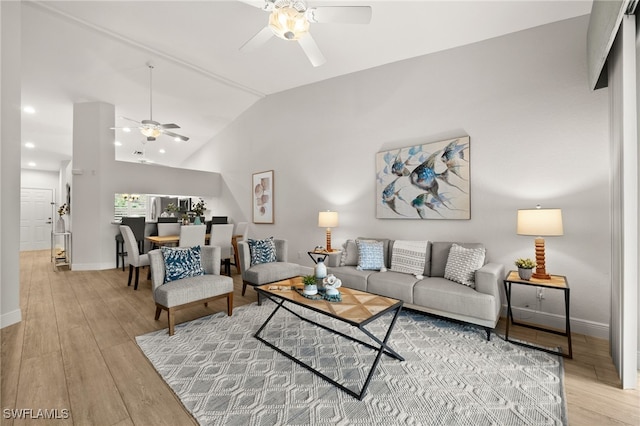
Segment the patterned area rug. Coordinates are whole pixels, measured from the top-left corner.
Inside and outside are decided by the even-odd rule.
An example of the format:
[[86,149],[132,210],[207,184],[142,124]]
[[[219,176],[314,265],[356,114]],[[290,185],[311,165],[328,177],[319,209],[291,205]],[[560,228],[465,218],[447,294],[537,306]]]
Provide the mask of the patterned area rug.
[[[407,311],[400,313],[389,344],[407,359],[403,362],[383,355],[363,400],[359,401],[258,341],[252,336],[276,306],[267,300],[260,307],[255,304],[235,308],[231,318],[222,313],[178,325],[172,338],[163,330],[137,337],[138,344],[157,370],[201,425],[474,425],[567,425],[564,395],[562,359],[557,356],[511,344],[494,335],[489,343],[483,329]],[[375,356],[372,350],[299,319],[281,309],[262,334],[265,339],[317,368],[323,373],[355,390],[362,386]],[[313,313],[313,319],[364,340],[369,339],[356,329]],[[392,316],[388,315],[366,327],[380,338]]]

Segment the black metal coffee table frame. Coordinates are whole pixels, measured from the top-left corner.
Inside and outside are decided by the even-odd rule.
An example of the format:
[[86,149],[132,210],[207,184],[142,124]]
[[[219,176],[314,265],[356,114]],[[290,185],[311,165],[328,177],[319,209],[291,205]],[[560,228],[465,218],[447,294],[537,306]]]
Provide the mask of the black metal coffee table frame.
[[[288,358],[359,400],[363,399],[372,377],[383,353],[391,357],[401,361],[405,360],[402,356],[388,346],[387,342],[390,336],[403,305],[401,301],[379,312],[367,319],[361,322],[354,321],[317,309],[312,306],[298,303],[294,300],[282,298],[275,294],[266,292],[259,288],[255,289],[265,297],[273,301],[277,306],[255,334],[254,337],[265,344]],[[318,370],[296,358],[273,344],[259,336],[262,331],[280,309],[281,307],[302,320],[315,325],[335,334],[356,342],[364,346],[377,351],[377,355],[370,370],[363,386],[359,393],[352,390],[342,384],[327,376]],[[328,317],[339,320],[357,328],[379,345],[379,347],[367,343],[304,317],[298,313],[293,311],[283,304],[285,301],[322,314]],[[396,311],[383,340],[379,339],[363,327],[392,311]]]

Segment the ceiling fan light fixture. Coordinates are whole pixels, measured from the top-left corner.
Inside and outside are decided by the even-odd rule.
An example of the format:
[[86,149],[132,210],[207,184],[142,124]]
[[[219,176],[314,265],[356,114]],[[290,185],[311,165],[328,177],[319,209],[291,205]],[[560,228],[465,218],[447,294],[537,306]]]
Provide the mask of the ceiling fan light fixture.
[[143,127],[145,128],[141,128],[141,132],[144,136],[148,137],[157,138],[161,133],[159,129],[148,127]]
[[309,32],[309,22],[306,18],[303,11],[301,12],[292,7],[287,6],[285,7],[276,8],[270,13],[269,23],[269,27],[276,36],[285,40],[298,40]]

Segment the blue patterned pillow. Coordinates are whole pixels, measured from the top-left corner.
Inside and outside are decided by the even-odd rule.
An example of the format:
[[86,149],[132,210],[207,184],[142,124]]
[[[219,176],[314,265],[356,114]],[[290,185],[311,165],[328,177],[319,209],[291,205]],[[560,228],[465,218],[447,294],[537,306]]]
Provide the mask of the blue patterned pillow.
[[250,264],[252,265],[275,262],[277,261],[275,243],[273,237],[270,237],[262,240],[258,240],[248,239],[248,243],[250,250],[251,260]]
[[205,272],[201,262],[201,247],[199,245],[187,248],[176,248],[162,247],[161,249],[165,264],[165,278],[164,283],[198,275],[204,275]]
[[384,244],[382,241],[364,240],[355,240],[358,247],[358,261],[357,270],[373,270],[386,271],[386,267],[384,265]]

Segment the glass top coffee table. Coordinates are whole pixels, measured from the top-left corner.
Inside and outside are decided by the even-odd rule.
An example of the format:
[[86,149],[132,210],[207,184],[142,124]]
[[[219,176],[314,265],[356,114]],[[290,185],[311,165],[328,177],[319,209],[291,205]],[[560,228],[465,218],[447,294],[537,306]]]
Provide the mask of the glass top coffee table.
[[[256,287],[260,296],[272,300],[276,305],[274,310],[254,335],[257,339],[293,361],[356,398],[362,400],[383,353],[400,361],[404,361],[403,357],[389,347],[387,343],[403,305],[402,301],[344,287],[339,288],[342,298],[342,302],[332,302],[325,300],[312,300],[299,293],[296,289],[303,289],[302,277],[296,277],[290,279]],[[268,341],[260,336],[262,332],[276,314],[282,308],[302,320],[310,323],[374,350],[376,355],[365,381],[359,392],[354,391]],[[305,317],[306,311],[313,311],[355,327],[371,339],[375,345],[360,340],[328,326],[317,322]],[[364,327],[387,314],[394,315],[382,340],[374,335]],[[305,308],[295,312],[288,306],[293,305]]]

